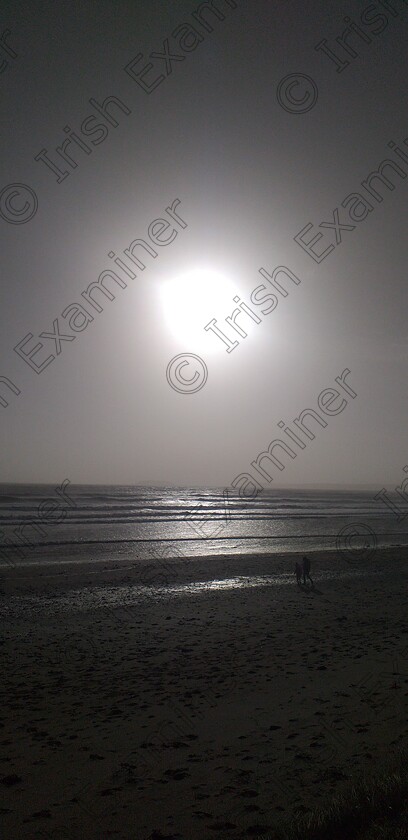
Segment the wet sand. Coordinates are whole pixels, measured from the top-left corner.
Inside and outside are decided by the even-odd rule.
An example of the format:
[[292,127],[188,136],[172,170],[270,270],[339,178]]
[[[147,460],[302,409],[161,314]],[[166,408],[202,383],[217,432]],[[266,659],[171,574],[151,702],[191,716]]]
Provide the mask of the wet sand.
[[125,564],[8,569],[2,577],[3,653],[1,719],[0,814],[6,838],[122,838],[138,840],[272,837],[277,819],[295,815],[327,800],[345,784],[351,773],[371,767],[395,746],[407,745],[408,623],[406,616],[407,568],[400,550],[378,551],[373,561],[349,563],[333,554],[311,555],[315,590],[296,587],[293,558],[243,557],[196,561],[157,574],[157,562],[143,569]]

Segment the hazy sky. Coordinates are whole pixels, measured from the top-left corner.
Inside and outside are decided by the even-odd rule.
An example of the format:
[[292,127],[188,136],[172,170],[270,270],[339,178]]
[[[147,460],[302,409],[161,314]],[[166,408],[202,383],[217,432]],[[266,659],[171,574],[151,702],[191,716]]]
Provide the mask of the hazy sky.
[[[12,2],[1,4],[0,93],[3,114],[0,165],[0,233],[2,242],[1,374],[21,393],[0,384],[2,437],[1,480],[24,482],[122,483],[165,482],[170,484],[227,486],[282,434],[279,422],[290,424],[307,408],[319,413],[327,426],[311,420],[314,440],[304,436],[294,458],[281,453],[286,469],[275,470],[273,486],[312,483],[399,485],[407,462],[407,260],[408,136],[406,79],[407,5],[401,0],[384,3],[272,0],[217,0],[213,5],[194,2],[61,2]],[[165,378],[170,359],[185,353],[201,356],[209,372],[204,388],[181,394]],[[329,414],[323,414],[317,399],[346,370],[355,398],[343,391]],[[114,301],[94,290],[95,307],[82,293],[107,270],[117,270],[118,280],[102,278]],[[287,266],[300,283],[278,275],[286,297],[258,272],[271,275],[277,266]],[[395,165],[382,170],[389,183],[371,179],[368,192],[361,184],[388,157]],[[301,232],[318,254],[330,249],[320,263],[293,238]],[[203,328],[213,320],[235,346],[230,352],[216,332]],[[27,222],[20,223],[35,194],[39,209]],[[146,268],[123,255],[138,238],[145,241],[131,252]],[[127,265],[134,278],[114,266],[115,254]],[[184,366],[177,375],[191,379],[196,368]],[[234,321],[246,338],[226,320],[238,306]],[[107,117],[98,109],[109,96]],[[386,144],[394,140],[400,155]],[[291,74],[307,76],[297,83]]]

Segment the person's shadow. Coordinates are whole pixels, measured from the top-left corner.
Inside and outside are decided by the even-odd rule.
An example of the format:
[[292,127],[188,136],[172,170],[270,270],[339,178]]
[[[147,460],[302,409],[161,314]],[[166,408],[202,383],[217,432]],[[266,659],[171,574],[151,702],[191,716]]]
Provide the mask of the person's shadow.
[[316,587],[313,581],[311,581],[311,585],[302,582],[299,587],[300,590],[305,594],[310,595],[314,595],[312,594],[320,595],[324,593]]

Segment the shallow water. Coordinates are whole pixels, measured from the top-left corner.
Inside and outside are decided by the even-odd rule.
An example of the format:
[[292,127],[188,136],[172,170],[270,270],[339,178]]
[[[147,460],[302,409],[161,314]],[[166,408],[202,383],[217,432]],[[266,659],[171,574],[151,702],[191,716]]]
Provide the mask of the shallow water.
[[[149,586],[138,585],[96,586],[70,590],[58,595],[46,595],[30,594],[8,596],[2,602],[0,612],[4,620],[12,620],[28,619],[38,614],[55,616],[59,614],[74,613],[85,613],[95,610],[113,610],[142,604],[171,602],[175,598],[198,597],[226,592],[231,592],[257,588],[291,586],[295,592],[297,587],[293,574],[284,573],[272,575],[239,575],[229,578],[204,580],[177,584]],[[361,570],[351,569],[340,571],[320,571],[316,580],[316,590],[326,581],[378,576],[382,574],[382,570]],[[306,589],[311,590],[310,584],[306,584]]]

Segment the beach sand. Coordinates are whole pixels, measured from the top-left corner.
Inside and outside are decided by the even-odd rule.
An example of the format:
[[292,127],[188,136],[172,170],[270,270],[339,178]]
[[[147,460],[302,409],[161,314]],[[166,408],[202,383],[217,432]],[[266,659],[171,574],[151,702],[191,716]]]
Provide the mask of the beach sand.
[[295,585],[294,557],[207,558],[179,565],[169,592],[170,571],[154,596],[137,588],[140,582],[154,581],[155,562],[141,574],[138,565],[59,566],[7,569],[2,576],[3,654],[1,716],[0,814],[4,838],[56,838],[74,840],[105,838],[136,840],[272,837],[277,819],[292,817],[326,801],[343,788],[351,774],[377,765],[394,747],[407,745],[408,629],[406,614],[407,569],[401,550],[377,551],[373,560],[350,563],[335,554],[311,554],[315,591]]

